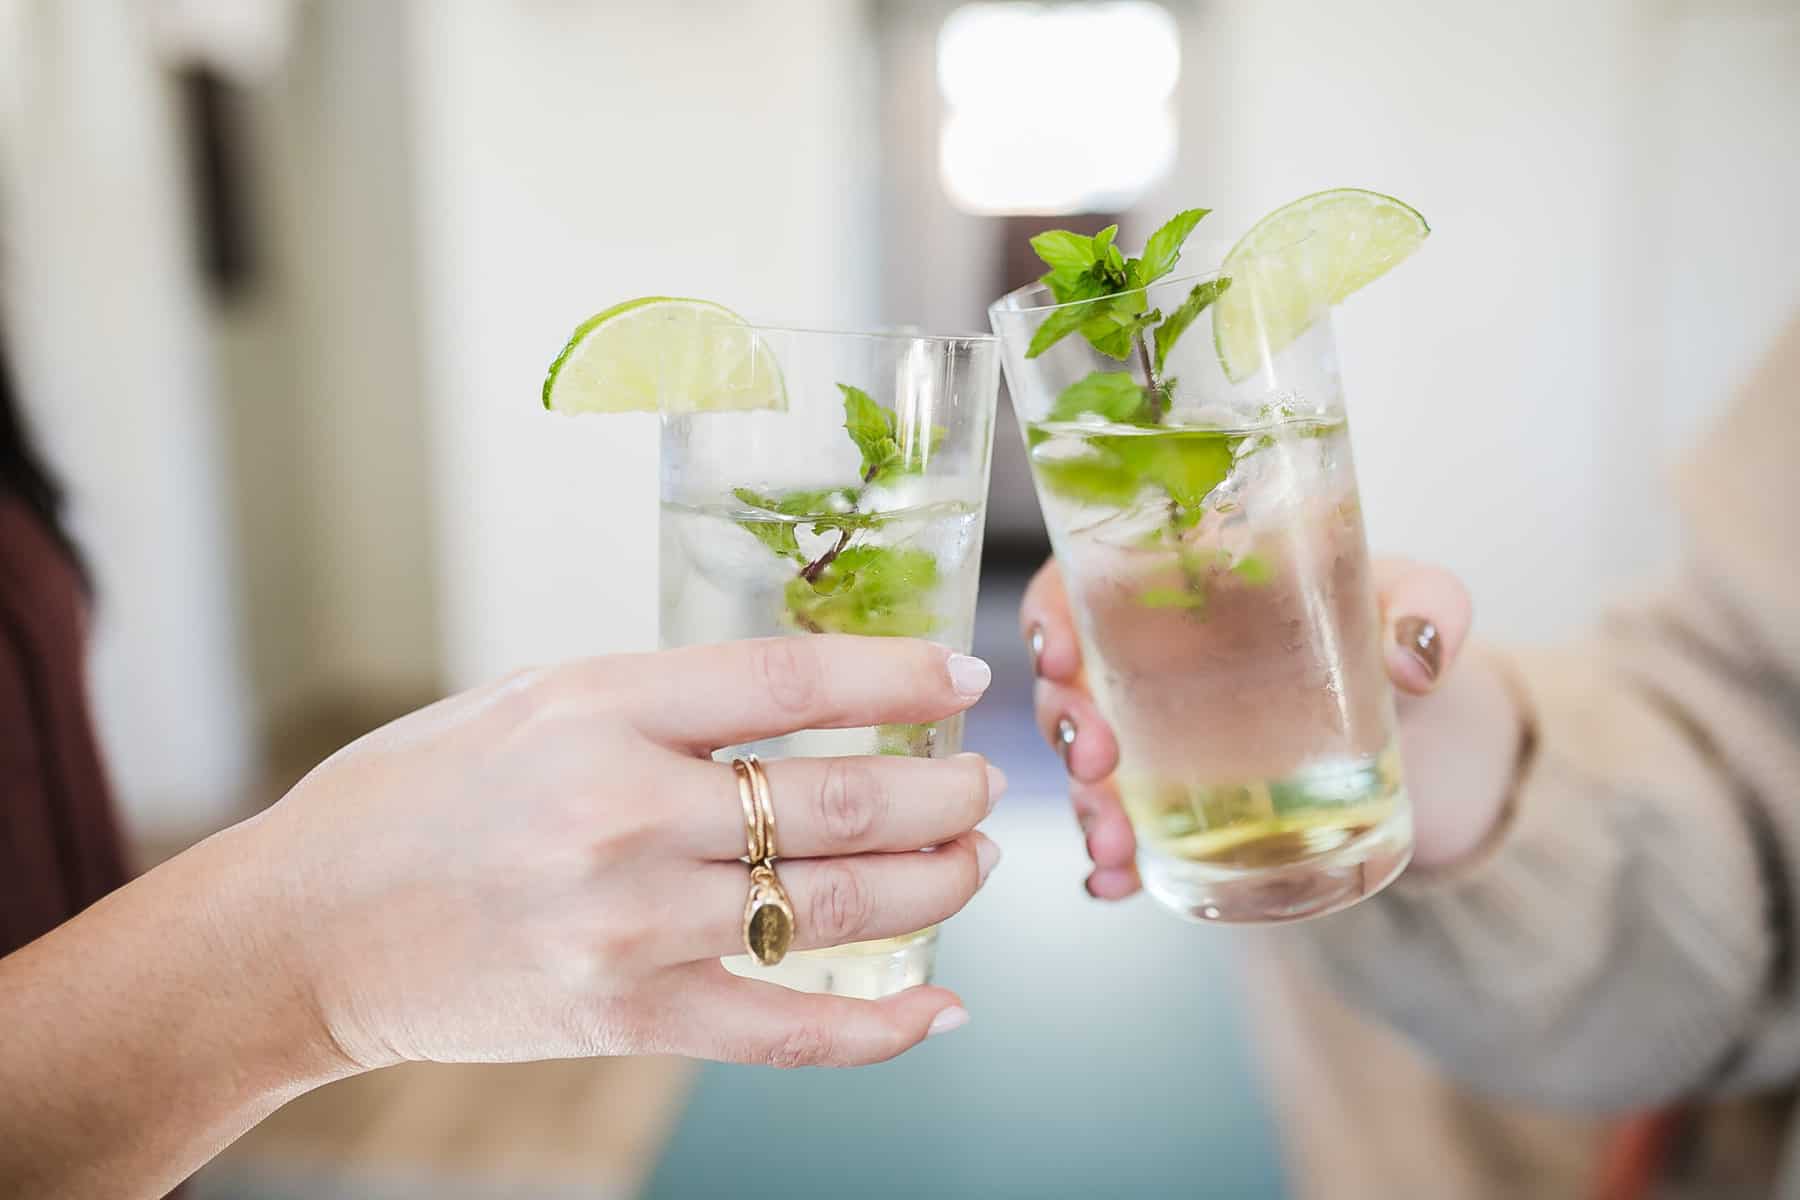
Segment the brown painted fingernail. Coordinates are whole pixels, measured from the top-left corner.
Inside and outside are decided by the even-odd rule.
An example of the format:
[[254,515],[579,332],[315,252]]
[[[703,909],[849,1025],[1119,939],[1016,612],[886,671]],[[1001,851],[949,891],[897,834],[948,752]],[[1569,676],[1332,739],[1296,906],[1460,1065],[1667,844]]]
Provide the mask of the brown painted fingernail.
[[1034,624],[1030,629],[1027,640],[1032,672],[1035,677],[1040,673],[1039,664],[1045,645],[1045,637],[1042,624]]
[[1417,617],[1405,617],[1396,622],[1395,637],[1398,645],[1418,662],[1430,679],[1435,681],[1441,668],[1441,641],[1435,624],[1428,620]]
[[1077,735],[1077,728],[1072,718],[1065,715],[1059,718],[1057,725],[1056,749],[1066,767],[1068,765]]

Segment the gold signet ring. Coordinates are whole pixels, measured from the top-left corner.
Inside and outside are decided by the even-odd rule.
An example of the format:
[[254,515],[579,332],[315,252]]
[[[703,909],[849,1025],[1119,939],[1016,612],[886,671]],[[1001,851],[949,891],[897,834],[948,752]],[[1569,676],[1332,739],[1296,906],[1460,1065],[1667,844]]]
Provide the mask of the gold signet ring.
[[780,964],[793,942],[795,927],[794,910],[790,899],[775,870],[774,861],[777,856],[774,813],[769,782],[760,762],[755,756],[744,756],[732,761],[746,824],[747,860],[750,868],[750,886],[743,913],[742,934],[746,951],[763,967]]

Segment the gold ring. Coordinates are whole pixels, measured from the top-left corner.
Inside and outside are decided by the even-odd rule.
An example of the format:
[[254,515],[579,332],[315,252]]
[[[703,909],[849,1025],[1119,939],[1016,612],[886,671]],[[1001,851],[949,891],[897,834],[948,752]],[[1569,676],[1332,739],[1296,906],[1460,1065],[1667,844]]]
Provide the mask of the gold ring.
[[743,816],[747,845],[746,863],[754,865],[764,859],[763,832],[759,807],[749,759],[740,757],[733,759],[731,764],[736,781]]
[[742,935],[746,951],[763,967],[775,966],[782,961],[794,940],[795,918],[791,900],[775,870],[775,831],[772,798],[766,775],[755,755],[732,760],[746,822],[750,887],[743,912]]
[[776,836],[776,820],[772,802],[772,792],[765,772],[759,758],[751,754],[746,761],[760,820],[762,854],[757,861],[772,863],[779,857]]

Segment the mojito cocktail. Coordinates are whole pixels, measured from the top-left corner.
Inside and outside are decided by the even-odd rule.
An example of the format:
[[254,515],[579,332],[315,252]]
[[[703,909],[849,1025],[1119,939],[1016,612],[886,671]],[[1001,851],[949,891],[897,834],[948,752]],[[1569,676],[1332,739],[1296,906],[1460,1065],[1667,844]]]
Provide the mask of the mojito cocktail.
[[[928,638],[965,653],[970,650],[997,384],[998,352],[993,338],[844,333],[742,326],[705,335],[714,340],[696,360],[734,363],[729,375],[705,383],[716,404],[735,390],[757,398],[736,411],[663,414],[660,610],[662,645],[675,646],[743,638],[831,633]],[[903,937],[790,954],[777,967],[760,967],[747,958],[726,959],[729,969],[803,990],[873,998],[930,980],[937,930],[928,929]],[[813,731],[719,751],[720,758],[752,751],[764,757],[888,754],[943,758],[960,751],[961,717],[933,724]]]
[[1041,502],[1082,640],[1087,680],[1121,747],[1115,782],[1139,841],[1139,868],[1147,890],[1176,912],[1204,921],[1275,921],[1329,912],[1386,886],[1410,856],[1410,819],[1394,737],[1393,712],[1331,329],[1332,239],[1300,235],[1230,254],[1222,268],[1187,277],[1172,268],[1195,217],[1184,213],[1185,227],[1129,261],[1111,245],[1111,234],[1040,247],[1053,271],[1041,283],[1006,296],[991,309]]

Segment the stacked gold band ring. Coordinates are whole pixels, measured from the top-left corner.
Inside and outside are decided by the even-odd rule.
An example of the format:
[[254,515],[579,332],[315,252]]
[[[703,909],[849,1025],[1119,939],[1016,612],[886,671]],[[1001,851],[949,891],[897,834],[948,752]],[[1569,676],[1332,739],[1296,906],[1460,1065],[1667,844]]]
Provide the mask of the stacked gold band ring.
[[750,886],[743,913],[742,932],[746,952],[762,966],[773,966],[782,961],[792,944],[795,926],[793,906],[773,866],[778,856],[772,794],[764,769],[756,755],[736,757],[732,762],[745,824]]

